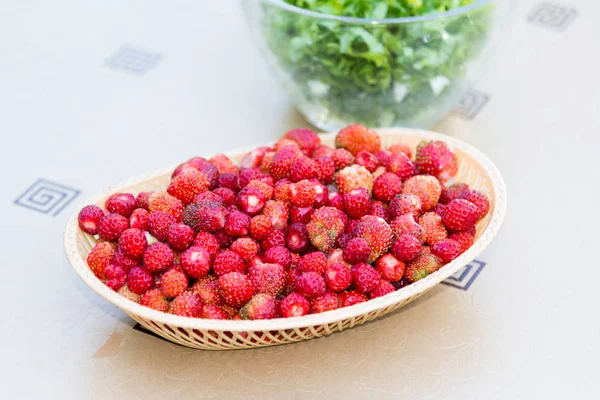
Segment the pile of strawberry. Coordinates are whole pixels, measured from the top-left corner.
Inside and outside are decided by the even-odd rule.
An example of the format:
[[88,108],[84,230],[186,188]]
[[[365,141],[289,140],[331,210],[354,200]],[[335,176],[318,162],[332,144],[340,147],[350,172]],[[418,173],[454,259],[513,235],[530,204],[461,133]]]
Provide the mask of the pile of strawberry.
[[215,319],[264,319],[299,316],[345,307],[391,293],[434,272],[469,248],[474,240],[476,222],[487,214],[490,203],[485,195],[461,183],[444,185],[458,173],[457,157],[444,141],[420,142],[413,161],[409,146],[397,143],[383,151],[378,133],[359,125],[350,125],[336,135],[336,149],[322,145],[319,136],[308,128],[288,131],[273,147],[260,147],[247,154],[238,167],[223,154],[208,159],[195,157],[177,167],[165,192],[115,193],[106,202],[106,211],[94,205],[84,206],[79,215],[79,227],[99,240],[86,259],[93,273],[109,287],[131,300],[153,309],[182,316]]

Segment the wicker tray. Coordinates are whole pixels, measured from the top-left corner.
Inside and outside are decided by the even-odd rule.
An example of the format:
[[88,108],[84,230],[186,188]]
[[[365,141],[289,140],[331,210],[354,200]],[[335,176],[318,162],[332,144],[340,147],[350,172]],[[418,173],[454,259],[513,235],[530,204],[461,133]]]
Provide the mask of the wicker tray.
[[[379,298],[348,307],[322,313],[293,318],[255,321],[229,321],[200,319],[177,316],[156,311],[126,299],[103,284],[91,271],[87,265],[86,258],[95,243],[94,237],[86,234],[79,229],[77,219],[79,210],[70,217],[64,233],[64,247],[68,259],[77,273],[89,287],[122,310],[146,328],[171,341],[192,348],[211,350],[245,349],[285,344],[324,336],[356,326],[389,313],[411,302],[465,266],[484,250],[496,235],[504,219],[506,207],[506,188],[500,173],[490,160],[470,145],[451,137],[426,131],[400,128],[387,129],[377,129],[386,147],[395,142],[402,141],[413,148],[423,139],[433,139],[444,140],[454,147],[460,162],[460,167],[455,181],[464,182],[488,195],[491,207],[487,216],[478,223],[476,240],[472,247],[459,257],[436,272],[417,282],[402,289]],[[130,192],[135,194],[141,191],[164,190],[168,184],[173,167],[164,171],[140,177],[108,189],[88,200],[83,204],[96,204],[103,207],[108,196],[115,192]],[[239,161],[247,151],[238,151],[227,154],[235,161]],[[321,135],[324,144],[333,145],[334,134]]]

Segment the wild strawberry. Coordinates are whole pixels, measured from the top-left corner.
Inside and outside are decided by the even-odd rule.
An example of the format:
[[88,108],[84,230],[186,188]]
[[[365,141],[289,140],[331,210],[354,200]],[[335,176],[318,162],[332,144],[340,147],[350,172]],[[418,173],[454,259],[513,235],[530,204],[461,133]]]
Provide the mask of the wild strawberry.
[[256,189],[262,196],[265,200],[269,200],[272,198],[274,191],[272,182],[269,179],[269,183],[266,182],[266,180],[253,179],[243,188],[249,188]]
[[334,151],[334,149],[330,147],[325,145],[321,145],[313,152],[312,157],[313,159],[319,157],[331,157]]
[[249,216],[240,211],[234,210],[228,215],[224,226],[224,230],[229,236],[234,237],[238,237],[247,235],[249,231],[251,219]]
[[138,303],[140,302],[141,297],[142,296],[131,291],[127,285],[125,284],[116,292],[123,297],[133,302]]
[[344,232],[348,234],[352,237],[354,230],[360,221],[358,220],[348,220],[345,224]]
[[311,221],[307,226],[308,235],[311,243],[318,249],[322,251],[329,251],[334,245],[337,238],[344,230],[344,223],[338,210],[333,207],[321,207],[312,214]]
[[197,166],[193,164],[188,162],[184,162],[176,167],[171,176],[171,179],[173,179],[180,175],[190,173],[199,172],[198,168]]
[[137,266],[139,264],[137,259],[131,257],[123,253],[122,249],[117,248],[110,263],[121,266],[128,272],[133,266]]
[[403,153],[410,159],[412,156],[411,147],[404,143],[395,143],[388,148],[388,151],[393,154],[398,153]]
[[119,214],[114,213],[110,213],[105,215],[100,218],[98,225],[98,234],[101,239],[109,241],[116,241],[127,228],[128,230],[129,224],[128,219]]
[[446,208],[446,205],[441,203],[438,203],[433,209],[432,211],[441,217],[443,217],[444,212]]
[[301,258],[297,266],[303,272],[307,272],[312,271],[317,273],[322,274],[327,266],[327,256],[323,253],[319,251],[306,254]]
[[351,306],[359,303],[366,302],[368,299],[364,294],[353,291],[346,291],[338,294],[338,303],[340,308],[345,307]]
[[355,264],[367,261],[371,252],[371,249],[368,242],[364,238],[357,237],[349,240],[343,247],[343,256],[344,260],[351,264]]
[[355,159],[354,155],[345,149],[339,148],[334,151],[330,157],[334,164],[336,171],[340,170],[353,164]]
[[261,165],[264,155],[272,150],[271,148],[266,146],[261,146],[263,147],[258,147],[252,150],[243,157],[240,163],[240,168],[257,168]]
[[273,229],[273,226],[270,217],[263,215],[258,215],[251,218],[250,224],[250,235],[255,239],[260,241],[265,239]]
[[474,225],[478,216],[478,208],[472,203],[464,199],[455,199],[446,205],[443,216],[443,218],[440,218],[444,225],[449,231],[454,232],[466,231]]
[[231,272],[218,278],[218,285],[219,293],[224,302],[229,305],[235,307],[240,307],[247,303],[251,299],[254,294],[254,289],[251,280],[243,274],[238,272]]
[[182,223],[174,223],[168,228],[167,241],[171,248],[177,251],[183,251],[189,247],[193,242],[195,237],[195,233],[193,229],[189,226]]
[[125,217],[125,218],[129,218],[135,207],[136,202],[135,198],[132,194],[126,193],[115,193],[108,198],[106,202],[105,206],[108,212],[113,213],[119,214]]
[[223,206],[228,207],[235,203],[236,195],[236,193],[232,190],[227,188],[221,187],[214,189],[212,193],[216,194],[222,198]]
[[[200,193],[194,198],[193,203],[202,203],[206,201],[209,201],[217,203],[221,205],[225,205],[222,197],[215,193],[210,191],[206,191],[201,193]],[[183,210],[185,215],[185,210],[187,207]]]
[[123,252],[123,253],[133,258],[139,259],[143,254],[148,244],[147,239],[145,235],[140,229],[130,228],[123,231],[118,241],[119,247]]
[[307,224],[310,220],[311,217],[314,212],[314,208],[310,207],[301,207],[291,206],[289,213],[289,222],[292,223],[301,222],[299,223]]
[[209,273],[211,266],[211,257],[208,251],[203,247],[197,246],[193,246],[181,253],[180,259],[181,267],[187,276],[194,278],[200,278],[205,276]]
[[439,241],[446,239],[448,233],[442,222],[442,218],[434,212],[427,212],[420,217],[418,223],[422,226],[424,230],[423,234],[426,244],[432,245]]
[[326,284],[322,274],[315,272],[312,271],[308,272],[304,272],[299,278],[296,283],[297,289],[298,292],[306,297],[311,298],[317,297],[323,295],[326,291]]
[[292,182],[285,178],[276,182],[274,186],[273,195],[274,200],[282,201],[289,204],[290,198],[291,188]]
[[421,279],[434,272],[438,270],[442,265],[441,260],[432,254],[422,254],[413,261],[407,264],[405,270],[404,277],[411,283]]
[[84,207],[83,207],[78,216],[78,224],[81,229],[85,232],[91,235],[94,235],[98,233],[98,228],[100,220],[104,215],[104,211],[100,208],[94,205],[89,205]]
[[367,263],[372,263],[382,254],[388,251],[391,246],[394,237],[393,232],[389,225],[381,218],[368,215],[361,218],[360,222],[356,226],[353,233],[354,237],[362,238],[366,240],[369,245],[371,252],[367,260]]
[[206,305],[206,304],[202,306],[202,310],[201,317],[205,319],[225,320],[229,319],[229,315],[223,308],[216,305]]
[[310,305],[309,301],[305,297],[298,293],[292,293],[287,296],[281,301],[280,308],[281,316],[285,318],[298,317],[308,314]]
[[422,174],[427,174],[432,175],[444,182],[449,180],[455,176],[458,170],[458,162],[457,157],[450,146],[445,141],[435,141],[425,142],[423,141],[417,146],[415,159],[417,167]]
[[228,248],[233,242],[233,238],[228,235],[227,234],[227,233],[222,230],[218,230],[218,231],[213,232],[214,237],[216,238],[219,243],[220,248]]
[[183,222],[191,227],[196,231],[206,231],[213,232],[223,228],[226,221],[226,211],[224,207],[221,203],[210,200],[204,200],[204,201],[186,206],[183,216]]
[[308,157],[303,156],[297,158],[291,165],[289,172],[289,179],[293,182],[297,182],[301,180],[307,179],[311,179],[317,177],[318,167],[317,163]]
[[274,246],[265,251],[263,258],[265,263],[275,263],[280,265],[287,269],[291,265],[292,257],[290,251],[286,248],[282,246]]
[[442,192],[440,196],[439,202],[443,204],[447,204],[453,200],[461,198],[468,194],[470,190],[468,184],[464,183],[455,183],[448,187],[443,187]]
[[187,161],[187,163],[193,166],[207,178],[209,183],[209,190],[215,188],[217,183],[217,179],[220,173],[216,167],[212,165],[209,161],[204,158],[200,157],[194,157]]
[[352,274],[350,269],[347,265],[337,262],[335,262],[328,265],[325,270],[325,279],[327,286],[331,291],[335,292],[339,292],[346,289],[351,285],[352,281]]
[[254,215],[260,212],[264,206],[267,199],[258,189],[251,187],[246,187],[237,194],[236,203],[239,209],[249,215]]
[[388,224],[391,222],[392,218],[390,213],[387,204],[380,201],[375,200],[371,202],[367,215],[375,216],[384,219]]
[[109,264],[104,271],[104,275],[106,279],[105,284],[113,290],[117,291],[125,284],[127,275],[127,271],[121,266],[117,264]]
[[193,245],[206,249],[212,259],[216,256],[220,249],[220,245],[218,240],[213,234],[206,232],[198,232],[194,240]]
[[250,238],[238,238],[231,244],[230,249],[235,252],[242,257],[243,260],[247,262],[253,259],[257,255],[259,248],[257,242]]
[[176,223],[176,219],[170,214],[166,212],[161,211],[157,211],[150,214],[148,221],[148,231],[155,237],[160,241],[168,241],[168,232],[169,228],[172,224]]
[[198,318],[201,316],[203,307],[199,295],[196,293],[191,291],[187,291],[182,293],[173,300],[170,304],[168,312],[175,315],[181,316]]
[[217,182],[218,187],[222,188],[226,188],[231,190],[235,192],[239,191],[238,181],[239,175],[235,173],[226,173],[218,175]]
[[351,270],[353,284],[356,291],[366,294],[378,286],[381,280],[381,274],[370,265],[365,263],[360,263],[353,266]]
[[430,175],[419,175],[417,176],[413,176],[403,183],[403,194],[413,194],[418,196],[421,200],[422,206],[421,208],[424,213],[434,208],[438,202],[441,192],[441,186],[438,180],[434,177]]
[[392,221],[390,225],[395,237],[397,238],[404,234],[412,235],[421,243],[425,243],[424,228],[415,221],[413,214],[405,214],[397,217]]
[[450,262],[459,256],[462,252],[462,247],[460,243],[452,239],[445,239],[434,244],[431,248],[431,253],[440,258],[442,262],[446,263]]
[[188,287],[188,278],[179,266],[174,266],[168,270],[161,276],[160,281],[160,288],[164,295],[169,298],[173,298],[184,292]]
[[[403,262],[409,262],[413,260],[420,254],[421,250],[421,245],[419,241],[416,237],[409,234],[402,234],[395,240],[392,246],[391,251],[394,257]],[[398,279],[387,279],[393,282]]]
[[378,286],[370,292],[369,293],[369,298],[372,299],[384,296],[385,295],[394,292],[395,290],[394,286],[389,282],[385,280],[382,280]]
[[338,209],[343,209],[343,195],[337,191],[331,190],[328,192],[327,206],[332,207],[334,207]]
[[257,264],[250,268],[248,276],[249,276],[253,284],[256,293],[263,293],[275,297],[281,294],[285,288],[286,280],[286,273],[284,267],[278,264],[265,263],[267,264]]
[[210,185],[206,176],[199,172],[189,172],[175,177],[170,183],[167,189],[167,192],[181,201],[185,205],[192,203],[197,195],[208,190]]
[[261,214],[266,216],[270,218],[273,229],[284,229],[287,225],[289,214],[288,206],[282,201],[270,200],[266,202]]
[[213,264],[213,270],[216,276],[221,276],[227,274],[231,272],[237,272],[244,273],[246,268],[244,261],[240,255],[233,251],[229,250],[224,250],[219,253],[215,258]]
[[354,155],[363,150],[375,153],[381,149],[381,140],[378,134],[374,131],[370,130],[366,127],[356,124],[345,127],[339,131],[335,139],[335,143],[336,147],[344,148],[351,152]]
[[347,193],[354,189],[361,187],[365,188],[370,194],[373,187],[373,175],[365,168],[358,165],[351,165],[353,166],[346,167],[338,172],[336,179],[337,187],[341,193]]
[[135,293],[140,295],[144,293],[148,290],[153,288],[155,283],[154,279],[148,270],[142,267],[137,266],[132,268],[129,272],[127,276],[127,285],[131,291]]
[[199,295],[203,304],[208,305],[221,305],[222,301],[219,295],[218,286],[218,278],[214,275],[208,275],[199,279],[192,285],[191,290]]
[[147,291],[141,296],[140,303],[142,305],[161,312],[167,312],[169,308],[169,302],[165,295],[162,293],[161,289],[155,288]]
[[422,205],[420,197],[416,195],[410,194],[398,194],[390,201],[389,206],[389,210],[391,215],[395,217],[406,214],[412,214],[416,218],[420,213]]
[[180,200],[171,195],[166,192],[157,192],[152,195],[149,200],[149,211],[152,213],[159,211],[166,212],[170,214],[175,218],[177,222],[181,221],[183,212],[183,205]]
[[314,158],[314,161],[316,165],[316,172],[317,170],[316,176],[319,181],[326,185],[330,184],[332,182],[336,169],[335,163],[331,157],[322,156]]
[[155,193],[153,192],[140,192],[136,197],[136,202],[135,204],[136,208],[141,208],[147,210],[149,210],[149,201],[150,197]]
[[367,190],[363,187],[358,187],[348,192],[343,194],[342,198],[344,211],[346,212],[346,214],[352,218],[358,219],[367,214],[369,210],[371,199],[369,194]]
[[378,159],[374,154],[367,151],[361,150],[356,155],[355,159],[355,163],[364,167],[371,173],[377,168],[378,164]]
[[141,208],[136,208],[132,213],[129,219],[129,224],[130,228],[141,229],[139,230],[147,231],[149,228],[148,222],[150,213],[145,209]]
[[293,129],[285,133],[283,137],[285,139],[291,140],[297,143],[302,152],[307,156],[311,156],[314,151],[320,146],[321,142],[319,136],[313,131],[307,128],[296,128],[298,129]]
[[291,166],[296,159],[303,155],[301,151],[300,151],[298,147],[292,146],[286,146],[276,151],[276,152],[271,161],[270,168],[270,173],[275,181],[288,177]]
[[404,272],[405,266],[403,262],[390,253],[386,253],[379,258],[376,262],[375,266],[377,270],[381,275],[384,280],[391,281],[396,281],[402,278]]
[[265,251],[272,247],[277,246],[285,246],[286,242],[285,241],[285,235],[284,231],[280,230],[272,230],[267,237],[261,243],[261,248]]
[[373,187],[373,197],[384,202],[388,202],[394,198],[398,194],[402,191],[402,182],[401,178],[397,175],[390,172],[381,174],[374,182]]
[[258,169],[262,172],[266,174],[270,174],[271,166],[272,161],[276,152],[273,148],[273,151],[268,151],[270,152],[265,153],[261,161],[261,163]]
[[292,204],[298,207],[305,207],[312,206],[316,199],[316,194],[314,185],[308,180],[302,180],[296,183],[295,183],[290,186],[290,200]]
[[250,301],[240,309],[240,314],[242,319],[259,320],[276,318],[278,315],[277,305],[274,297],[266,294],[255,294]]
[[174,254],[170,247],[162,242],[157,242],[152,244],[146,248],[143,254],[143,265],[151,272],[158,272],[166,270],[173,262],[174,258]]
[[217,154],[208,160],[217,170],[219,174],[226,173],[236,173],[239,168],[235,166],[231,160],[226,155],[222,154]]
[[453,240],[459,243],[460,247],[460,252],[461,254],[467,250],[473,245],[474,241],[474,236],[469,232],[457,232],[449,235],[448,238],[449,239]]
[[351,235],[348,234],[344,232],[345,233],[340,234],[336,240],[335,247],[337,247],[343,249],[350,240],[351,239]]
[[328,291],[324,294],[318,297],[312,298],[310,301],[310,313],[313,314],[334,310],[338,308],[338,298],[337,294]]
[[396,153],[390,155],[385,165],[388,171],[395,174],[404,180],[416,174],[417,172],[416,166],[414,164],[404,153]]
[[316,196],[313,205],[314,208],[319,208],[327,204],[328,200],[328,188],[316,179],[312,179],[311,182],[314,188]]
[[285,244],[290,251],[297,253],[302,253],[308,250],[310,244],[308,235],[308,231],[306,225],[299,223],[293,223],[286,229],[285,236]]
[[286,272],[286,282],[283,293],[285,296],[296,291],[298,287],[297,283],[301,277],[302,273],[299,269],[294,267],[292,263],[292,266]]
[[490,206],[489,200],[485,194],[479,191],[475,190],[470,190],[467,194],[463,196],[463,199],[468,201],[475,205],[476,209],[476,220],[480,220],[482,218],[488,213]]
[[386,166],[388,162],[391,155],[392,154],[388,151],[384,150],[380,150],[374,154],[377,159],[379,166]]

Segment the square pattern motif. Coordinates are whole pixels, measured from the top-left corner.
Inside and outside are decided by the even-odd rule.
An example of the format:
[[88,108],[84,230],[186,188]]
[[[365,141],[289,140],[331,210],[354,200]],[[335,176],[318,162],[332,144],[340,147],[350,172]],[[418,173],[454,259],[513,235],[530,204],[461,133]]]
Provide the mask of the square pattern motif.
[[145,74],[156,65],[158,64],[162,57],[160,54],[135,48],[130,46],[124,46],[115,52],[106,62],[108,66],[114,69],[140,76]]
[[41,213],[56,216],[81,193],[78,190],[56,183],[43,179],[39,179],[14,201],[14,204],[37,211]]
[[490,98],[487,94],[471,89],[464,93],[459,102],[453,109],[453,113],[460,115],[465,118],[470,119],[474,119],[477,115],[483,108],[488,102]]
[[472,283],[475,281],[479,274],[486,264],[487,263],[478,260],[474,260],[441,283],[463,290],[468,290]]
[[541,3],[532,10],[527,19],[530,23],[559,31],[564,31],[576,16],[578,12],[574,9],[554,4],[546,3]]

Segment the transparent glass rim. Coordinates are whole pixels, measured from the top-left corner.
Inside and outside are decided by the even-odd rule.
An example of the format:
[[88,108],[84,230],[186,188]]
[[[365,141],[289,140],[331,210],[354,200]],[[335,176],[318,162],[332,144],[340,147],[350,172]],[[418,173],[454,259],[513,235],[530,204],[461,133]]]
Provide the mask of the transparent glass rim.
[[272,5],[291,12],[320,19],[332,20],[349,23],[360,24],[370,24],[374,25],[385,24],[399,24],[419,22],[446,18],[463,14],[484,6],[488,4],[496,2],[501,0],[478,0],[468,5],[450,10],[442,13],[437,13],[419,16],[409,17],[378,19],[362,18],[339,16],[331,15],[305,9],[289,4],[282,0],[256,0],[268,3]]

